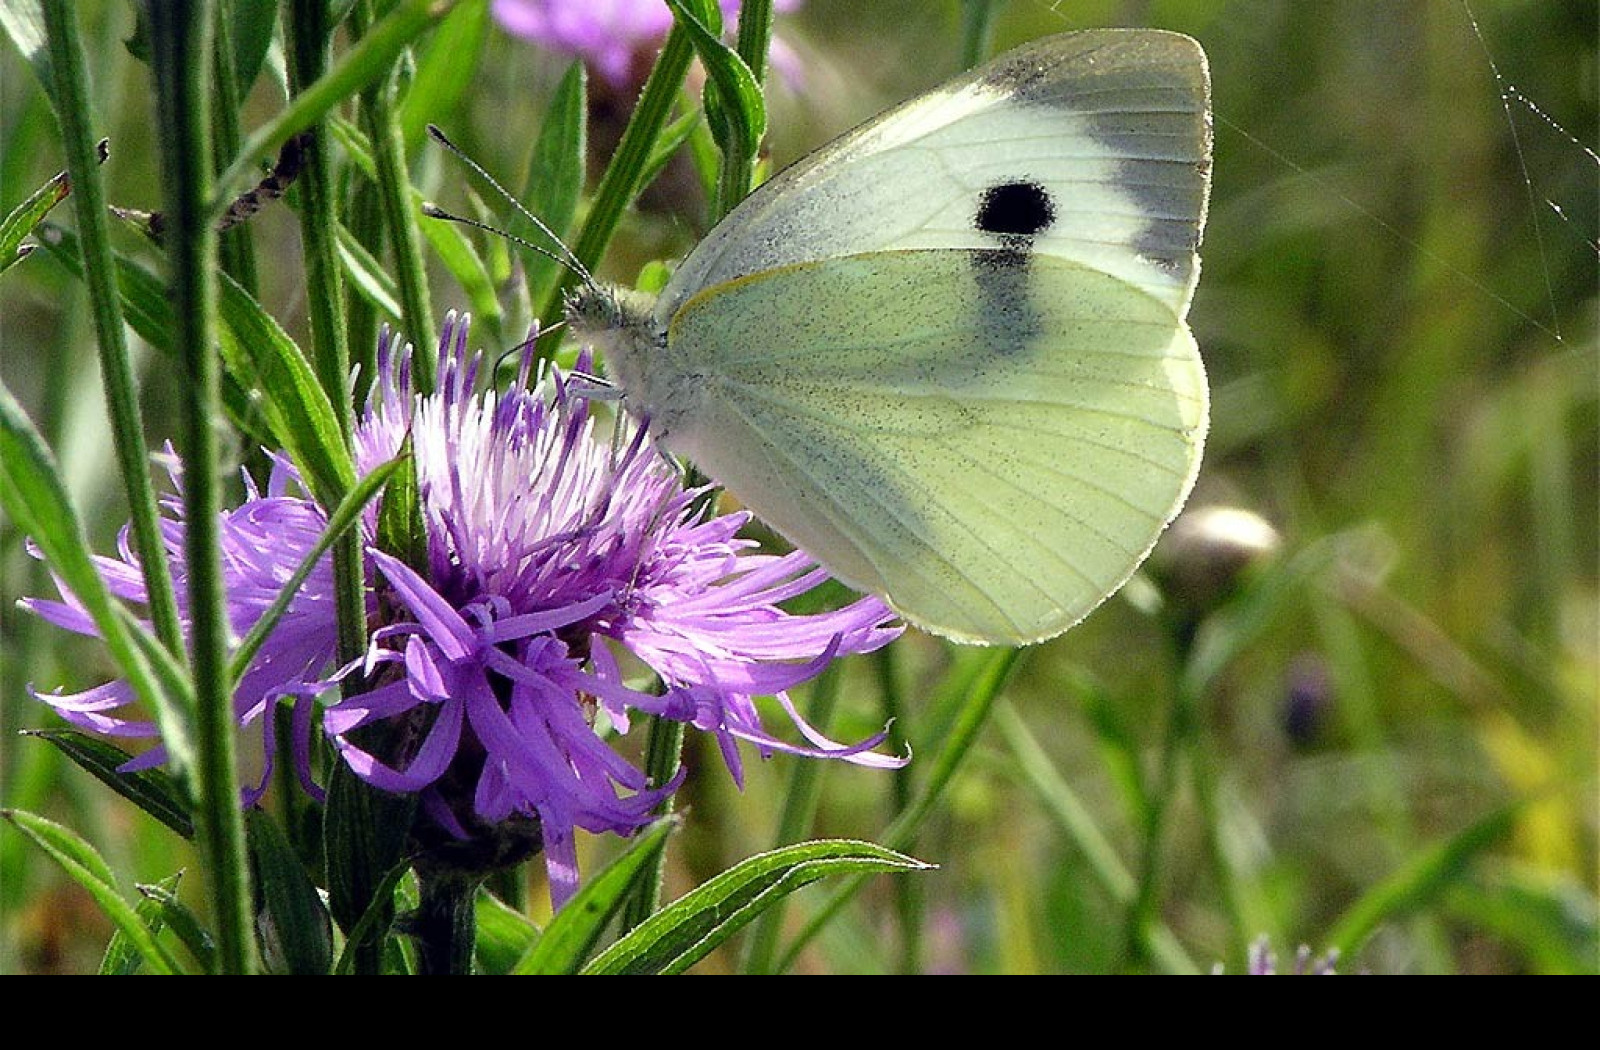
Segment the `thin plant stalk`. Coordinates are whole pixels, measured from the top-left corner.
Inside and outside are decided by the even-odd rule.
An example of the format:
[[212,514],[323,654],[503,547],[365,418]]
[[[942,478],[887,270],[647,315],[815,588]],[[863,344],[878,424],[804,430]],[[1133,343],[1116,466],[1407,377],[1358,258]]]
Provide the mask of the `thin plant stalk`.
[[148,597],[148,611],[156,636],[173,655],[183,654],[183,639],[167,555],[159,527],[159,513],[149,469],[139,401],[126,339],[108,227],[106,199],[93,132],[88,125],[91,105],[83,50],[72,5],[63,0],[44,0],[43,4],[59,107],[57,116],[70,179],[104,386],[112,430],[112,438],[129,506],[133,544],[139,555]]
[[[429,393],[435,369],[431,333],[436,332],[427,285],[421,235],[417,225],[408,175],[403,132],[394,105],[394,79],[392,73],[370,84],[361,94],[361,113],[372,146],[379,200],[393,251],[394,275],[403,311],[402,328],[412,344],[415,357],[412,375],[420,393]],[[360,34],[371,23],[370,3],[364,0],[354,8],[352,23]]]
[[148,7],[168,229],[166,242],[175,319],[174,345],[185,371],[183,390],[185,554],[188,573],[191,661],[194,681],[197,752],[197,829],[211,904],[219,972],[248,973],[255,969],[248,872],[235,757],[235,720],[226,648],[229,638],[220,553],[220,500],[217,424],[221,418],[219,362],[213,349],[217,338],[217,236],[207,212],[212,170],[206,74],[211,69],[212,10],[209,4],[155,4]]
[[[301,196],[301,234],[309,294],[307,298],[315,371],[334,408],[341,432],[348,442],[354,430],[353,408],[347,390],[350,364],[343,307],[328,129],[321,120],[310,124],[311,139],[305,149],[304,169],[299,181]],[[331,34],[326,3],[321,0],[295,0],[285,8],[286,38],[289,42],[291,94],[297,94],[308,85],[318,83],[326,68]],[[340,660],[355,660],[366,646],[360,537],[353,532],[334,546],[335,598],[338,612]]]

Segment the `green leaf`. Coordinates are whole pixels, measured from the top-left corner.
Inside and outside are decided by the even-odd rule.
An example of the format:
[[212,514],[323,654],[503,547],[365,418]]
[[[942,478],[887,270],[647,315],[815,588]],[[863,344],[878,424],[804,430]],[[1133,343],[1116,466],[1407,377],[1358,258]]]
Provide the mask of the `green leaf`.
[[1520,809],[1520,803],[1513,803],[1493,813],[1441,843],[1415,851],[1400,869],[1370,889],[1350,906],[1328,934],[1327,947],[1347,957],[1359,947],[1383,921],[1423,907],[1462,877],[1470,860],[1504,836],[1513,826]]
[[674,15],[677,24],[685,30],[707,73],[706,112],[719,146],[725,154],[753,155],[766,131],[766,111],[760,84],[743,59],[703,22],[684,0],[666,0]]
[[27,730],[24,735],[40,738],[52,744],[78,766],[185,839],[194,839],[192,809],[180,784],[160,768],[119,773],[119,768],[134,757],[109,743],[76,730],[62,729]]
[[579,971],[612,918],[628,900],[636,885],[653,870],[664,848],[669,835],[680,822],[670,815],[655,822],[637,836],[628,849],[587,882],[555,915],[542,936],[511,970],[515,974],[573,974]]
[[[564,75],[550,101],[532,152],[520,200],[558,236],[569,236],[585,180],[587,146],[586,71],[581,62],[574,62]],[[560,277],[560,268],[555,261],[535,253],[523,251],[530,300],[545,303]],[[510,232],[542,246],[549,238],[519,214],[511,219]],[[549,245],[550,249],[560,254],[559,246]]]
[[379,549],[400,559],[409,567],[423,574],[428,573],[428,548],[426,527],[423,518],[411,434],[407,433],[399,450],[397,470],[384,492],[378,517],[377,536]]
[[398,299],[398,287],[381,262],[373,256],[342,223],[338,232],[338,255],[343,270],[357,292],[369,303],[396,325],[400,324],[403,314]]
[[54,206],[66,198],[70,190],[70,179],[64,170],[52,178],[9,213],[0,224],[0,273],[31,253],[31,247],[25,250],[23,241],[39,224]]
[[381,943],[387,933],[395,912],[397,891],[401,888],[401,881],[411,869],[408,861],[400,861],[384,874],[373,889],[368,906],[348,932],[345,946],[332,971],[338,976],[353,973],[363,945],[373,942]]
[[247,95],[258,75],[273,41],[278,9],[278,0],[231,0],[232,11],[228,20],[232,30],[233,63],[235,79],[240,97]]
[[253,865],[253,885],[257,887],[260,900],[257,930],[262,958],[269,972],[294,975],[326,975],[333,961],[332,921],[314,884],[307,875],[294,848],[271,817],[257,808],[246,813],[246,828]]
[[[324,819],[324,855],[329,858],[328,885],[330,911],[348,937],[340,972],[374,972],[393,916],[394,887],[398,882],[397,868],[403,869],[402,859],[416,804],[416,796],[387,794],[362,782],[344,762],[338,762],[330,779]],[[361,740],[363,746],[372,747],[371,741]]]
[[203,973],[215,974],[217,952],[214,940],[197,915],[177,897],[173,890],[164,884],[144,884],[137,887],[143,898],[139,907],[141,914],[145,914],[145,903],[152,905],[160,916],[160,923],[171,930],[201,966]]
[[8,0],[0,5],[0,24],[18,52],[26,59],[54,108],[55,102],[55,81],[51,66],[43,13],[39,0]]
[[487,0],[472,0],[459,4],[441,21],[424,48],[400,108],[400,120],[404,142],[408,153],[421,143],[428,122],[443,122],[455,111],[478,73],[480,55],[486,41],[489,22]]
[[477,973],[487,975],[504,975],[510,973],[519,960],[534,946],[541,934],[539,927],[521,913],[487,892],[479,892],[476,901],[475,917],[477,933],[475,948],[475,967]]
[[690,109],[665,126],[656,140],[641,172],[640,185],[650,185],[686,142],[690,142],[696,132],[701,126],[702,113],[697,109]]
[[355,482],[355,468],[339,427],[337,413],[300,348],[247,291],[225,273],[220,275],[221,350],[224,361],[243,386],[263,392],[260,408],[279,446],[292,456],[314,497],[324,506],[337,505]]
[[843,840],[819,840],[781,848],[749,858],[661,909],[596,958],[583,972],[590,974],[650,974],[683,972],[772,904],[798,889],[829,875],[928,870],[934,866],[871,843]]
[[317,541],[302,557],[295,571],[279,590],[273,602],[257,620],[230,658],[229,672],[235,683],[242,678],[261,646],[270,635],[323,555],[350,529],[356,525],[364,508],[391,479],[403,461],[396,459],[381,464],[357,482],[339,503]]
[[[142,958],[121,930],[115,930],[107,945],[98,971],[100,975],[116,976],[131,975],[138,972],[142,964]],[[145,887],[138,887],[143,897],[135,907],[136,913],[145,924],[153,937],[158,937],[166,924],[164,916],[165,910],[161,902],[145,893]],[[183,873],[178,872],[169,876],[157,886],[169,893],[175,893]]]
[[183,972],[177,961],[153,935],[134,907],[121,896],[109,866],[93,847],[69,829],[39,816],[19,810],[0,810],[0,814],[54,859],[73,880],[83,887],[126,937],[130,946],[153,972],[166,975]]
[[456,223],[440,220],[428,219],[420,224],[421,231],[442,262],[466,294],[475,320],[499,328],[501,310],[490,270],[477,253],[465,231]]
[[156,713],[172,769],[179,774],[192,767],[193,753],[186,715],[163,690],[144,653],[138,647],[96,567],[83,530],[49,450],[7,388],[0,383],[0,503],[21,533],[33,539],[56,575],[87,612],[121,672],[138,698]]

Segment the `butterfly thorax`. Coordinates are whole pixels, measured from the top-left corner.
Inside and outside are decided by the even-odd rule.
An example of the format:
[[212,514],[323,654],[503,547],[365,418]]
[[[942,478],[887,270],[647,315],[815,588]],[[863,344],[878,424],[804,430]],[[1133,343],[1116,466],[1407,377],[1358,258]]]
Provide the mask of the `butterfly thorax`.
[[579,343],[598,350],[608,375],[621,387],[624,405],[637,417],[648,421],[653,436],[664,441],[685,420],[693,418],[696,390],[668,367],[666,327],[657,317],[657,298],[640,291],[590,284],[568,295],[565,312],[567,321]]

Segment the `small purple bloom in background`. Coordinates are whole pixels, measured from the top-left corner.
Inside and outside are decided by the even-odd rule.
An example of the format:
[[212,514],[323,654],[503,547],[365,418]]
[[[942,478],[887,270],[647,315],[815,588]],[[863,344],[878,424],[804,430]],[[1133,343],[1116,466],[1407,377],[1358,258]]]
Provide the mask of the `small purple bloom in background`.
[[1337,975],[1338,952],[1334,949],[1321,957],[1315,957],[1309,947],[1302,945],[1297,949],[1292,966],[1288,971],[1280,971],[1275,953],[1271,949],[1268,939],[1264,936],[1252,943],[1249,950],[1248,971],[1249,975],[1277,975],[1283,972],[1293,975]]
[[[426,826],[420,837],[449,843],[492,838],[509,826],[523,856],[542,846],[558,907],[578,885],[574,829],[630,835],[677,784],[653,785],[596,731],[597,715],[624,733],[635,710],[678,721],[713,734],[736,781],[742,776],[738,741],[749,741],[764,755],[781,751],[891,769],[905,760],[872,752],[883,733],[853,746],[832,742],[802,720],[785,693],[839,656],[878,649],[900,634],[891,611],[874,597],[812,616],[787,613],[779,604],[813,589],[828,577],[804,552],[768,556],[737,535],[748,515],[710,516],[640,429],[614,443],[597,439],[587,402],[558,375],[530,392],[531,344],[511,389],[477,392],[478,359],[467,351],[467,322],[450,319],[442,332],[436,393],[419,397],[410,383],[409,353],[381,344],[378,375],[356,435],[358,469],[365,473],[397,454],[410,435],[427,544],[426,565],[413,565],[368,546],[370,645],[364,660],[336,670],[332,572],[325,558],[256,658],[235,696],[239,722],[264,726],[264,761],[273,759],[271,705],[281,700],[294,704],[297,766],[307,787],[314,701],[357,672],[371,688],[326,707],[322,727],[355,773],[385,791],[419,794]],[[241,635],[258,619],[327,523],[323,509],[301,495],[295,468],[278,457],[265,495],[250,485],[246,504],[224,516],[224,557],[232,625]],[[111,735],[153,737],[152,724],[117,713],[133,699],[125,683],[114,682],[74,696],[35,694],[76,726]],[[120,559],[100,559],[112,591],[130,602],[145,600],[137,563],[124,542]],[[69,594],[62,603],[32,599],[27,606],[57,626],[92,635],[93,626]],[[788,743],[765,731],[753,700],[774,695],[806,743]],[[181,591],[183,526],[176,501],[167,501],[166,539]],[[623,661],[642,664],[662,679],[660,695],[629,685]],[[157,747],[127,765],[145,769],[165,758]],[[377,512],[369,508],[364,535],[372,543]],[[264,790],[266,776],[244,799],[252,804]],[[367,737],[376,730],[388,742],[375,748]],[[500,862],[520,857],[490,848]]]
[[[583,59],[593,71],[617,89],[634,80],[636,59],[642,53],[654,50],[665,37],[672,26],[672,13],[662,0],[494,0],[491,13],[509,33],[554,51]],[[740,5],[739,0],[718,0],[726,25],[734,25]],[[778,12],[797,9],[801,0],[779,0],[773,5]]]

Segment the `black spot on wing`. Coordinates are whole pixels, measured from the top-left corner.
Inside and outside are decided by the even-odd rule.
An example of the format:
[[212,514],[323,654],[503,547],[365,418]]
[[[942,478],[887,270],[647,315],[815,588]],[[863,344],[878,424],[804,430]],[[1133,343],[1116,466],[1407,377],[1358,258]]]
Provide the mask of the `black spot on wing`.
[[1047,230],[1055,223],[1056,215],[1054,203],[1048,191],[1039,183],[1027,181],[1011,181],[990,186],[981,193],[974,219],[974,228],[979,231],[1006,237],[1031,237]]
[[1034,253],[1034,237],[1049,230],[1057,219],[1056,205],[1048,190],[1038,182],[1021,179],[993,184],[980,194],[972,223],[975,231],[993,237],[996,247],[970,251],[970,270],[977,289],[986,336],[992,349],[1008,355],[1021,354],[1041,333],[1041,317],[1031,298],[1029,272]]

